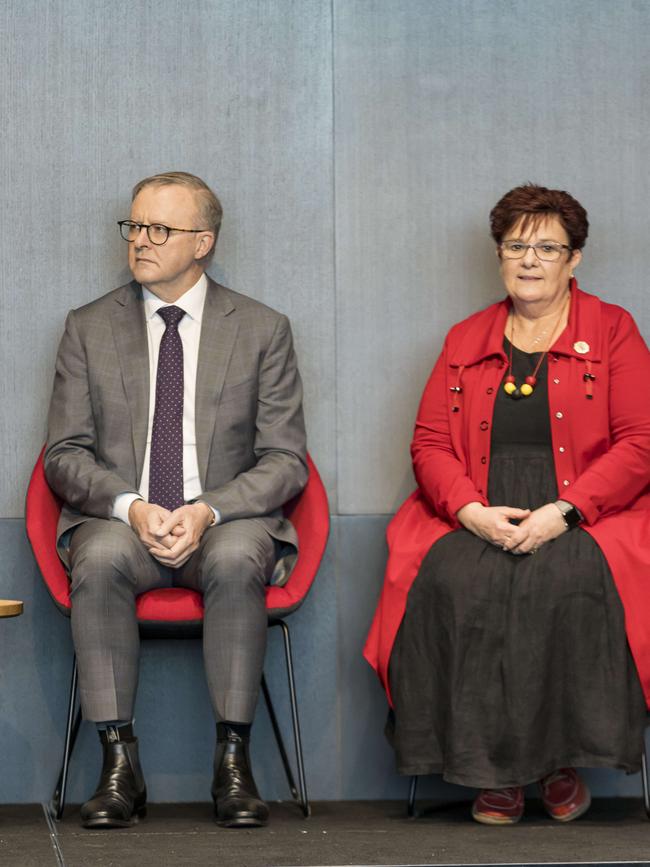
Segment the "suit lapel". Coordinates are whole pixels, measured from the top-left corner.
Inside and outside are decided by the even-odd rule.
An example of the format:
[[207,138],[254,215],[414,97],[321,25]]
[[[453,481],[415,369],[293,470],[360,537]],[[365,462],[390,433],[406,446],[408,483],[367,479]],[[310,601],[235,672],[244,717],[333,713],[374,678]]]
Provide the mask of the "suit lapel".
[[117,297],[111,315],[111,322],[121,370],[122,378],[131,417],[133,447],[137,481],[139,485],[143,467],[147,435],[149,400],[149,367],[148,344],[141,287],[137,283],[133,282],[124,287],[124,292]]
[[210,449],[217,415],[217,410],[224,381],[235,343],[238,327],[235,317],[230,315],[235,309],[234,304],[219,285],[209,280],[203,312],[199,350],[196,387],[195,410],[196,441],[199,476],[203,487],[205,488]]

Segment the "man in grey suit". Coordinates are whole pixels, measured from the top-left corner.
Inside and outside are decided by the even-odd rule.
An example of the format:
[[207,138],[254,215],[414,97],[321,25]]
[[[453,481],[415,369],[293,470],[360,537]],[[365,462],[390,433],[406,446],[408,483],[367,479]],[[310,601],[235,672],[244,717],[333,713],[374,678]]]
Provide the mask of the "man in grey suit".
[[146,792],[132,722],[138,671],[139,640],[134,597],[157,586],[185,586],[201,591],[204,599],[204,664],[218,730],[212,791],[217,822],[228,827],[264,825],[269,811],[259,796],[250,768],[248,741],[261,678],[266,642],[265,586],[296,556],[296,533],[282,513],[282,506],[305,486],[307,475],[302,393],[288,319],[260,303],[214,283],[204,272],[216,243],[222,212],[218,199],[202,180],[186,173],[172,172],[144,179],[134,187],[130,219],[119,222],[134,280],[69,314],[59,349],[49,415],[45,468],[48,482],[64,502],[59,528],[59,551],[71,578],[72,632],[78,661],[82,714],[97,724],[104,758],[99,788],[81,810],[84,827],[127,827],[145,812]]

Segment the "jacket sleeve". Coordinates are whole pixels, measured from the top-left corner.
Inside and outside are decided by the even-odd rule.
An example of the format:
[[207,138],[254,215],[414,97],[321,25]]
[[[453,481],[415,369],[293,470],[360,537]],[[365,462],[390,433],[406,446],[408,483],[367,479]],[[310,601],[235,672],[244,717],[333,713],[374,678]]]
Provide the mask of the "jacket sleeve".
[[65,330],[58,349],[53,389],[48,416],[48,429],[44,463],[45,474],[50,486],[69,506],[86,515],[104,518],[111,518],[113,502],[118,494],[135,490],[117,474],[101,466],[97,461],[97,434],[90,395],[86,353],[77,325],[75,312],[71,311],[67,316]]
[[254,452],[257,460],[255,465],[216,490],[203,492],[197,499],[207,503],[219,512],[220,522],[270,515],[304,488],[308,475],[306,459],[306,437],[302,404],[302,385],[295,354],[290,326],[287,317],[280,316],[265,351],[259,371],[257,413],[255,424]]
[[411,449],[415,477],[421,490],[434,509],[437,515],[454,526],[459,526],[456,515],[459,509],[471,502],[479,502],[487,506],[487,500],[478,490],[468,474],[466,461],[454,446],[450,426],[450,404],[447,380],[448,360],[448,339],[426,385],[419,407]]
[[650,353],[632,317],[622,309],[620,318],[610,326],[609,381],[609,449],[594,461],[574,482],[563,497],[574,504],[580,511],[588,524],[594,524],[602,515],[614,513],[630,506],[650,483]]

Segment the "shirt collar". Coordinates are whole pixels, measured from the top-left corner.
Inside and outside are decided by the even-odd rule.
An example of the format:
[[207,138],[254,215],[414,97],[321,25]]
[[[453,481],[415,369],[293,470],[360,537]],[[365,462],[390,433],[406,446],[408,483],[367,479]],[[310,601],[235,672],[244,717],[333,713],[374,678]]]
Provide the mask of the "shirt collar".
[[[202,315],[208,284],[206,276],[203,272],[197,282],[180,297],[173,305],[182,309],[191,318],[201,324]],[[143,285],[142,288],[145,307],[145,316],[147,320],[152,319],[160,308],[171,305],[162,300]]]

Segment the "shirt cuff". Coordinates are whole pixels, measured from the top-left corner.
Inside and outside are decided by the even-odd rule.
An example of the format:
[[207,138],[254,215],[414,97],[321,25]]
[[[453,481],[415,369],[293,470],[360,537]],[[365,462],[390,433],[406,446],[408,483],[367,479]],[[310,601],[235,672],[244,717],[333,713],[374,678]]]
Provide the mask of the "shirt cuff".
[[128,515],[131,504],[136,500],[143,499],[140,495],[130,492],[126,492],[116,496],[113,504],[112,517],[117,518],[129,526],[131,527]]
[[220,512],[209,503],[201,499],[200,495],[195,498],[188,501],[188,504],[202,503],[209,507],[213,513],[214,517],[214,521],[208,526],[214,526],[221,523],[221,517]]

